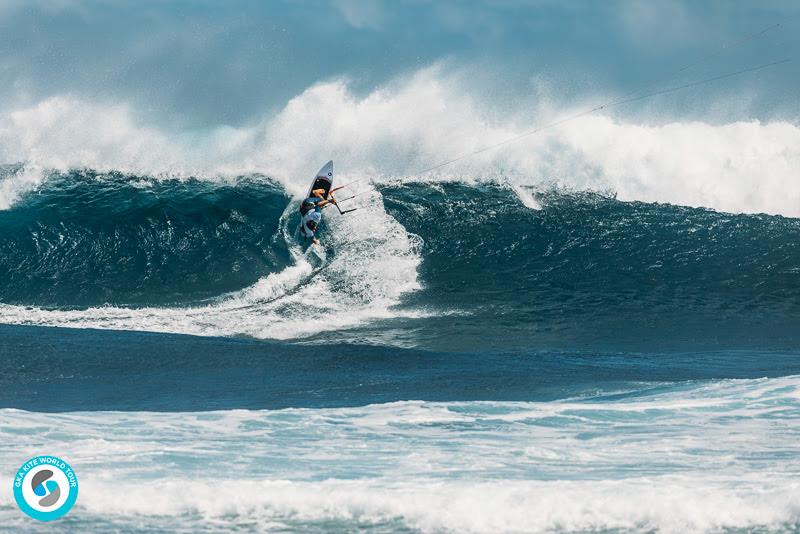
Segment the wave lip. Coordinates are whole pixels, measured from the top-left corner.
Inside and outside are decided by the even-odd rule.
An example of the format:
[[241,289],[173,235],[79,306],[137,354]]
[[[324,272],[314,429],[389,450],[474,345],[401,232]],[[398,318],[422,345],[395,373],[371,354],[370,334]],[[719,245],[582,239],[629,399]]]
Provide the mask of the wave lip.
[[[32,105],[0,115],[0,162],[24,161],[41,168],[115,170],[134,174],[195,176],[246,175],[261,171],[274,177],[293,195],[302,195],[307,186],[310,163],[332,157],[346,162],[347,176],[373,177],[382,182],[406,176],[433,182],[509,176],[519,186],[555,182],[566,188],[597,191],[611,188],[625,201],[661,202],[736,212],[800,216],[800,188],[795,173],[800,164],[800,129],[794,120],[742,120],[719,124],[648,117],[644,121],[599,114],[587,115],[530,136],[519,137],[537,126],[557,122],[595,104],[581,105],[554,114],[551,101],[524,102],[498,116],[494,103],[475,98],[468,81],[449,74],[436,65],[395,80],[363,96],[342,79],[316,83],[295,96],[278,113],[253,119],[247,127],[218,126],[198,131],[174,131],[144,123],[134,108],[124,103],[104,104],[57,95]],[[420,176],[420,171],[450,160],[454,163]],[[0,207],[14,201],[0,186]],[[616,98],[605,94],[600,100],[612,101]],[[503,145],[491,150],[481,150],[498,143]]]

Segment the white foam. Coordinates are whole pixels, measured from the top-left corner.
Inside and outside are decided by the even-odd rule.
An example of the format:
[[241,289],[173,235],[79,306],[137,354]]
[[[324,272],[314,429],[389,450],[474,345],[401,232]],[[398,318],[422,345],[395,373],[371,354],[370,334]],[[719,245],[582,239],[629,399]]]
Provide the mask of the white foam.
[[[167,530],[178,524],[198,531],[210,526],[234,528],[256,524],[298,529],[315,522],[340,521],[349,528],[387,522],[426,532],[502,532],[590,531],[608,529],[678,533],[766,527],[779,531],[800,521],[799,376],[776,379],[733,380],[686,385],[659,393],[610,401],[595,399],[542,402],[473,402],[439,403],[412,401],[348,408],[222,411],[194,413],[102,412],[49,414],[0,409],[0,440],[15,445],[0,449],[0,464],[13,465],[42,450],[68,459],[78,474],[81,486],[75,519],[89,523],[95,518],[117,525],[132,519]],[[9,492],[0,492],[0,521],[15,513]],[[0,484],[10,484],[10,473],[0,473]]]
[[[220,175],[261,172],[280,180],[292,194],[302,194],[316,165],[330,158],[337,161],[340,179],[348,180],[366,176],[376,180],[401,178],[446,160],[513,137],[575,111],[567,108],[554,116],[547,102],[521,103],[518,110],[498,120],[490,106],[476,102],[460,80],[433,66],[395,81],[364,96],[357,96],[343,80],[315,84],[294,98],[277,114],[254,121],[254,126],[236,128],[227,126],[201,131],[169,131],[140,123],[134,110],[125,104],[113,105],[86,102],[67,97],[53,97],[34,106],[0,116],[0,161],[25,161],[43,168],[91,167],[100,170],[113,169],[147,174],[194,175],[212,179]],[[516,185],[538,185],[546,181],[575,189],[614,189],[621,199],[683,204],[739,212],[761,212],[800,216],[800,147],[800,126],[790,121],[761,122],[748,120],[718,125],[701,122],[635,122],[603,115],[587,116],[457,162],[424,176],[424,180],[492,178],[503,177]]]
[[[769,482],[765,480],[743,481],[742,488],[736,489],[736,480],[711,483],[701,477],[659,477],[638,480],[578,482],[566,481],[533,482],[529,481],[467,482],[424,480],[408,483],[389,480],[300,482],[284,481],[220,481],[176,478],[144,484],[82,481],[80,509],[94,516],[171,516],[196,513],[207,520],[225,518],[231,526],[254,521],[277,524],[288,519],[297,522],[341,520],[363,525],[394,519],[410,528],[428,532],[516,532],[579,531],[598,529],[656,530],[667,533],[706,532],[727,528],[749,528],[763,525],[778,526],[799,518],[800,500],[786,489],[793,487],[784,480]],[[114,483],[115,492],[108,491],[108,483]]]
[[26,165],[5,177],[0,178],[0,210],[5,210],[10,208],[23,195],[37,188],[42,182],[44,178],[44,173],[41,169],[34,165]]
[[10,112],[0,119],[0,156],[7,162],[23,161],[46,168],[66,169],[87,167],[102,170],[116,169],[135,173],[157,170],[187,170],[186,165],[190,163],[174,141],[163,132],[137,123],[131,110],[126,104],[110,105],[81,101],[74,98],[57,96],[46,99],[31,107]]

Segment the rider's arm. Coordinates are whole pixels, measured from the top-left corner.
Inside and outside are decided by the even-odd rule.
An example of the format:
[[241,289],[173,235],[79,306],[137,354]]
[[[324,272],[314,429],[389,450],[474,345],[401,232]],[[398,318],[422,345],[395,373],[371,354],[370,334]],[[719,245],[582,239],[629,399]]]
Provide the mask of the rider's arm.
[[330,203],[336,204],[336,200],[333,197],[332,193],[328,193],[328,199],[325,198],[325,190],[321,188],[312,191],[312,195],[313,195],[319,199],[317,202],[320,208]]
[[330,199],[323,199],[316,201],[316,206],[320,208],[321,208],[331,203],[336,204],[336,202],[335,198],[331,197]]

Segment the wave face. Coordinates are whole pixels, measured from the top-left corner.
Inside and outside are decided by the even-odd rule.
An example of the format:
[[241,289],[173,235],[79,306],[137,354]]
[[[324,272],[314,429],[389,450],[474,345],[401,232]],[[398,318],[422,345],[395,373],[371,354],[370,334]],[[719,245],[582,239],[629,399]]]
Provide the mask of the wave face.
[[[741,328],[764,340],[776,337],[795,340],[800,323],[800,220],[762,215],[737,215],[671,205],[624,202],[597,194],[522,190],[493,185],[407,183],[380,187],[387,210],[409,231],[422,238],[420,277],[426,290],[411,296],[408,303],[468,313],[444,321],[468,336],[496,338],[497,330],[528,343],[539,337],[576,336],[597,342],[611,336],[667,340],[676,336],[685,339],[733,335]],[[530,209],[520,199],[537,202],[541,209]]]
[[78,307],[102,304],[121,305],[155,305],[190,302],[216,296],[254,283],[262,276],[285,268],[291,260],[285,244],[276,239],[280,217],[289,199],[280,187],[268,180],[238,179],[227,185],[191,180],[156,180],[116,173],[100,174],[91,170],[51,174],[36,193],[29,194],[11,210],[0,211],[0,278],[0,302],[53,307]]
[[292,199],[281,186],[259,175],[220,181],[196,179],[162,179],[89,171],[53,173],[9,209],[0,212],[0,300],[6,322],[283,339],[316,338],[314,320],[339,328],[342,341],[382,343],[455,350],[483,347],[583,345],[602,347],[623,343],[649,342],[777,348],[797,343],[800,320],[800,221],[779,216],[730,214],[701,209],[623,201],[600,194],[514,187],[500,183],[384,183],[360,198],[361,209],[345,217],[326,211],[325,258],[309,257],[291,235],[297,220]]

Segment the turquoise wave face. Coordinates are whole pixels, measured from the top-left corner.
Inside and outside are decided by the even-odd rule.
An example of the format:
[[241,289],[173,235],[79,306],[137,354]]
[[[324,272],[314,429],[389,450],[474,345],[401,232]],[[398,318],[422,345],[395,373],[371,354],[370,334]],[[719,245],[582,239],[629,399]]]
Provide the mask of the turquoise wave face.
[[[776,216],[727,214],[709,210],[638,202],[625,202],[591,193],[535,192],[542,209],[528,209],[508,187],[448,183],[434,187],[426,183],[381,187],[386,208],[407,230],[422,237],[420,276],[425,291],[410,295],[405,304],[457,311],[455,315],[428,319],[431,342],[439,348],[447,346],[559,344],[567,340],[596,347],[609,343],[659,339],[664,342],[709,343],[738,339],[740,343],[796,344],[800,323],[800,221]],[[447,332],[438,342],[434,332]]]
[[116,173],[102,174],[91,171],[75,171],[51,175],[39,190],[26,196],[11,209],[0,212],[0,302],[61,307],[76,307],[108,304],[155,305],[190,302],[211,297],[252,284],[262,276],[284,268],[290,259],[283,242],[275,240],[280,215],[288,203],[288,197],[279,186],[263,179],[239,179],[225,186],[200,180],[156,180]]

